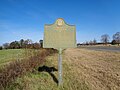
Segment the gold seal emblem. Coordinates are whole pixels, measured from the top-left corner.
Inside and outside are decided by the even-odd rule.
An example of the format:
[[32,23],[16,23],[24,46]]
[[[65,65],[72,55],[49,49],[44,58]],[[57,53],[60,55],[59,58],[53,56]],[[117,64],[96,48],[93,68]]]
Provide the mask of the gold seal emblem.
[[58,19],[57,24],[58,26],[62,26],[63,24],[63,20],[62,19]]

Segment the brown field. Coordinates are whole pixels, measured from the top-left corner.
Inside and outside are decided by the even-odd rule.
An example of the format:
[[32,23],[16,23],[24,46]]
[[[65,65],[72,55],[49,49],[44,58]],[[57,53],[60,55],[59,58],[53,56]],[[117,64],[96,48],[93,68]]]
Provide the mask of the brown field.
[[83,81],[84,80],[88,87],[92,90],[120,90],[120,52],[114,52],[100,51],[96,51],[84,49],[80,49],[76,48],[78,49],[69,49],[65,50],[64,54],[64,58],[63,62],[67,62],[67,63],[70,67],[68,68],[71,68],[71,72],[73,72],[75,77],[81,81]]

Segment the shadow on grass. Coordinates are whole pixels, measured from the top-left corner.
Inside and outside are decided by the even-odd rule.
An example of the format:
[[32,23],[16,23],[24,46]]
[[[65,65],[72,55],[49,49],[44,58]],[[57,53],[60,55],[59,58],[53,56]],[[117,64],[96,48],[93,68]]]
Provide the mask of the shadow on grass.
[[57,69],[53,67],[49,67],[44,65],[44,66],[38,68],[38,71],[41,72],[48,72],[49,74],[53,79],[55,83],[57,83],[58,86],[58,81],[54,74],[51,72],[58,71]]

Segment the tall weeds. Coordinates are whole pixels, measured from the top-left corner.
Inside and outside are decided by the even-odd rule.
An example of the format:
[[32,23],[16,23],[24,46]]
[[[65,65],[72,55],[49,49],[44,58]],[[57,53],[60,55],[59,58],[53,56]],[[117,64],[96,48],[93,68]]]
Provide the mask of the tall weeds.
[[0,68],[0,90],[4,89],[11,84],[13,83],[16,78],[21,76],[25,74],[27,72],[33,72],[34,68],[43,63],[45,59],[45,57],[56,52],[56,50],[52,49],[42,49],[42,51],[38,53],[38,52],[36,53],[34,52],[29,59],[25,60],[27,59],[19,60],[15,60],[17,61],[12,62],[8,65],[4,66],[1,70]]

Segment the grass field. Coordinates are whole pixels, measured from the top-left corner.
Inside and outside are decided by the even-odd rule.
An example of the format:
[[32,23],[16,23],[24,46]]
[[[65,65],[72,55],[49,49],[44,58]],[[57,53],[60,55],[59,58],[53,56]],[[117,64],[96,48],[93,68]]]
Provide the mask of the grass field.
[[22,59],[24,56],[24,50],[22,49],[8,49],[6,50],[0,50],[0,66],[3,65],[4,65],[10,62],[18,59]]
[[0,50],[0,67],[2,67],[4,65],[8,64],[13,61],[18,60],[20,60],[26,58],[26,59],[30,57],[39,51],[39,50],[25,49],[8,49],[6,50]]
[[[8,86],[8,90],[120,90],[120,52],[116,52],[98,51],[90,50],[79,48],[75,48],[77,49],[68,49],[63,52],[63,85],[60,87],[57,86],[58,74],[58,72],[56,71],[58,68],[58,55],[56,54],[47,57],[46,60],[43,65],[40,66],[35,69],[34,72],[30,73],[27,73],[26,75],[16,79],[16,80],[9,88]],[[46,71],[40,72],[39,69],[40,67],[41,69],[44,64],[47,70],[48,69],[53,68],[56,70],[53,72]]]

